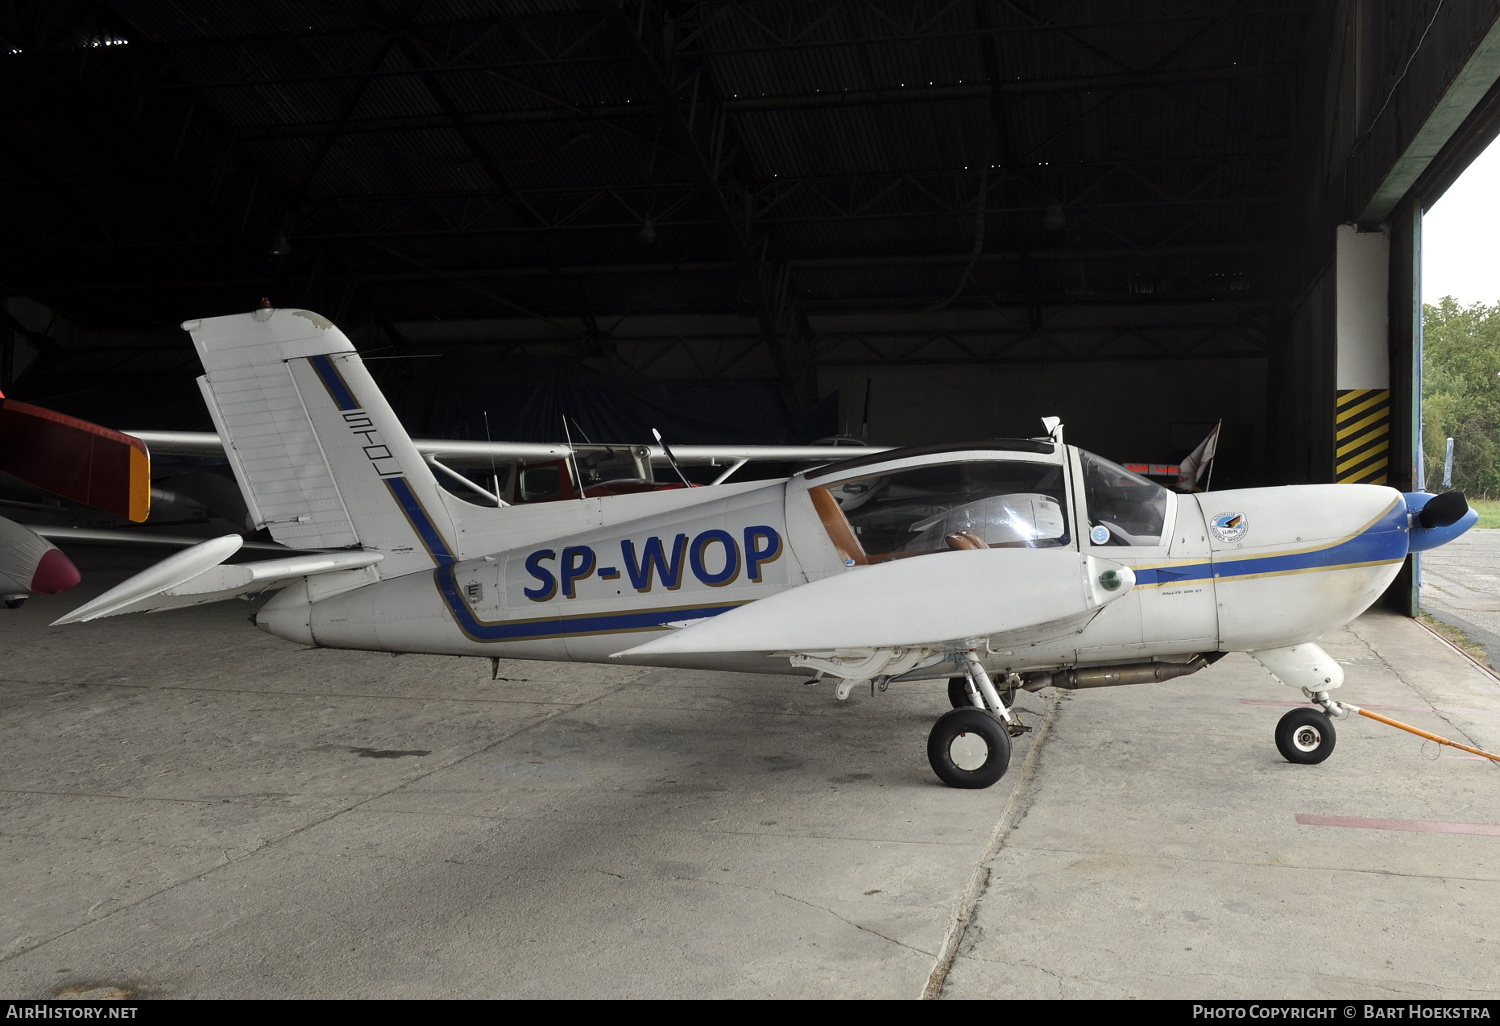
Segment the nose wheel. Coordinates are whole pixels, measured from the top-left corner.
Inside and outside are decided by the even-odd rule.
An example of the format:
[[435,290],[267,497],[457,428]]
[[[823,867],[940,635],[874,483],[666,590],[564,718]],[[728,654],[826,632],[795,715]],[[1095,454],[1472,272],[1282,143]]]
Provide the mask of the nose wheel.
[[948,786],[967,789],[986,788],[998,781],[1007,770],[1011,752],[1010,740],[1004,723],[986,711],[971,707],[951,710],[939,718],[929,734],[927,749],[930,764],[938,777]]
[[1275,733],[1276,744],[1283,757],[1290,762],[1300,764],[1317,764],[1327,759],[1333,752],[1336,742],[1336,733],[1330,718],[1320,710],[1303,707],[1288,712],[1278,723]]

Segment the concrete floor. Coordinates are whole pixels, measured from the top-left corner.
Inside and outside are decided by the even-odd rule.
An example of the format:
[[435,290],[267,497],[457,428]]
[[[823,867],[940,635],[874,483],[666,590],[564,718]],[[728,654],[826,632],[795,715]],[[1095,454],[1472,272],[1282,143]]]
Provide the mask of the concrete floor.
[[[0,996],[33,1000],[59,994],[155,997],[1320,997],[1496,997],[1500,864],[1496,766],[1356,717],[1341,723],[1338,753],[1316,768],[1287,765],[1271,743],[1274,721],[1299,698],[1242,655],[1175,683],[1023,699],[1034,733],[1017,744],[1010,774],[987,792],[942,788],[925,765],[924,736],[946,702],[941,685],[907,685],[837,704],[829,689],[776,678],[562,664],[503,662],[495,682],[485,661],[302,650],[254,631],[243,602],[52,629],[44,625],[141,563],[104,550],[82,556],[84,586],[0,616],[8,667],[0,687]],[[1500,749],[1500,686],[1413,621],[1372,613],[1326,643],[1347,668],[1349,699],[1489,751]]]
[[1421,602],[1424,611],[1463,632],[1469,639],[1486,648],[1491,666],[1500,666],[1500,529],[1471,529],[1450,543],[1422,555]]

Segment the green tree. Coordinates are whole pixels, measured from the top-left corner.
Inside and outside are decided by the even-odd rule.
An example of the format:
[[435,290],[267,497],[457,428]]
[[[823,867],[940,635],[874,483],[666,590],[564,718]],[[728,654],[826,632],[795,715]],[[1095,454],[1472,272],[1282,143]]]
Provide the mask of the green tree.
[[1423,441],[1427,486],[1435,491],[1441,483],[1447,436],[1455,439],[1453,487],[1479,498],[1500,497],[1500,303],[1490,306],[1480,303],[1465,306],[1446,296],[1436,304],[1423,306]]

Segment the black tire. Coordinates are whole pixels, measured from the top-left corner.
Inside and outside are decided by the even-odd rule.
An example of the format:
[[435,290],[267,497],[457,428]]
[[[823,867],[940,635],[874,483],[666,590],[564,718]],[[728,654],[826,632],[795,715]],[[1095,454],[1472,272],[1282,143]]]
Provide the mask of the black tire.
[[25,596],[17,598],[8,598],[3,601],[7,609],[18,609],[27,601]]
[[[999,780],[1007,770],[1011,752],[1010,740],[1004,725],[993,715],[972,707],[951,710],[938,719],[929,735],[927,749],[930,764],[938,777],[950,787],[969,789],[987,788]],[[983,742],[983,758],[979,765],[966,768],[956,758],[954,743],[961,738]],[[971,759],[961,758],[966,765]]]
[[1336,732],[1329,717],[1320,710],[1305,707],[1294,709],[1283,716],[1276,727],[1275,736],[1277,748],[1287,761],[1298,764],[1317,764],[1327,759],[1332,753],[1336,744]]

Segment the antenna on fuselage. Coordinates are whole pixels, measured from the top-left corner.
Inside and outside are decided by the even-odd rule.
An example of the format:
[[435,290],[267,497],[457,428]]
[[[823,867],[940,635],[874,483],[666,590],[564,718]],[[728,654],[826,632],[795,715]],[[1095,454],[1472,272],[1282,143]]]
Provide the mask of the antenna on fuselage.
[[495,460],[487,409],[483,413],[487,445],[491,446],[489,456],[491,467],[492,491],[497,503],[497,507],[504,504],[504,500],[501,498],[498,480],[498,473]]
[[1049,439],[1060,445],[1063,444],[1063,424],[1061,418],[1057,417],[1042,417],[1042,423],[1046,434]]
[[567,416],[564,412],[562,416],[562,424],[568,451],[566,462],[572,476],[573,486],[578,498],[583,498],[584,486],[576,455],[571,438],[571,433],[569,429]]

